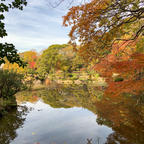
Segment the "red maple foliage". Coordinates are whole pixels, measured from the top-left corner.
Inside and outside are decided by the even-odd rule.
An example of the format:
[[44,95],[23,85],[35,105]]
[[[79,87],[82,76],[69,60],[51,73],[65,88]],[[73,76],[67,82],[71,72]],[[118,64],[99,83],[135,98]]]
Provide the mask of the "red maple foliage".
[[[128,42],[124,42],[119,45],[114,45],[111,54],[104,58],[97,64],[93,67],[94,69],[95,70],[100,73],[100,76],[104,77],[108,85],[107,89],[105,91],[105,95],[109,95],[110,94],[114,96],[119,95],[123,93],[130,93],[137,94],[142,91],[144,90],[144,54],[140,53],[133,52],[135,48],[133,48],[135,43],[136,42],[129,41]],[[127,47],[131,42],[131,49],[127,48]],[[119,78],[119,80],[115,81],[116,78]]]

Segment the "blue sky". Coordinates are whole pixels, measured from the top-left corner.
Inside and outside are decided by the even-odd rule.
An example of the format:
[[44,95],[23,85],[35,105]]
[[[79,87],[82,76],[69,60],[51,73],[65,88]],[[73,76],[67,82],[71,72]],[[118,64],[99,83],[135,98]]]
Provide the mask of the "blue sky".
[[45,49],[52,44],[60,44],[67,43],[69,40],[68,34],[70,29],[62,26],[62,16],[66,14],[67,10],[68,10],[67,7],[61,6],[62,7],[53,8],[49,5],[48,0],[27,0],[28,2],[27,8],[26,6],[23,11],[17,10],[12,10],[8,13],[6,13],[6,17],[5,21],[6,25],[6,29],[9,35],[2,40],[7,42],[12,43],[15,45],[19,52],[36,49],[34,50],[39,51]]

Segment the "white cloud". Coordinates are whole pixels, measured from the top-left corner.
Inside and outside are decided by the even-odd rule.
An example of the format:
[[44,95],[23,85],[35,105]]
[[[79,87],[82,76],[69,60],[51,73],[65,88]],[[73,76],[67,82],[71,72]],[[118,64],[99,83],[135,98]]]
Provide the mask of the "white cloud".
[[52,37],[48,36],[44,38],[38,37],[29,37],[23,36],[19,37],[18,35],[9,35],[11,36],[7,37],[3,40],[3,42],[7,41],[5,42],[13,43],[20,52],[29,50],[34,49],[38,51],[40,51],[47,48],[49,46],[53,44],[62,44],[67,43],[69,39],[67,37],[63,38],[62,36],[62,38],[58,37]]
[[69,30],[70,29],[62,27],[62,16],[67,12],[65,11],[67,10],[63,11],[62,10],[57,8],[55,9],[51,7],[48,6],[48,0],[40,0],[42,1],[34,0],[29,0],[28,2],[28,6],[23,9],[25,10],[21,11],[17,10],[12,10],[8,13],[6,15],[5,24],[6,22],[6,27],[8,34],[9,35],[2,40],[4,42],[6,41],[14,44],[19,51],[22,51],[32,49],[37,49],[38,51],[44,48],[47,48],[49,45],[57,43],[67,43],[69,39],[67,35]]

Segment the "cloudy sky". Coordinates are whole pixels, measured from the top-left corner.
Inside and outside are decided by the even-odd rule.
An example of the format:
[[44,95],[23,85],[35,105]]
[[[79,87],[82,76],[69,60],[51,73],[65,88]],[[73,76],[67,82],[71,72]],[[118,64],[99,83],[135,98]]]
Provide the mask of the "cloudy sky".
[[12,43],[15,45],[19,52],[35,49],[36,51],[40,51],[47,48],[49,45],[54,44],[60,44],[67,43],[69,39],[68,35],[69,29],[70,28],[63,27],[62,24],[62,16],[65,15],[68,10],[68,9],[65,5],[55,8],[54,8],[49,4],[49,0],[27,0],[28,2],[27,8],[26,6],[23,11],[16,10],[12,10],[4,16],[6,16],[5,22],[6,24],[6,29],[9,35],[2,40],[7,42]]

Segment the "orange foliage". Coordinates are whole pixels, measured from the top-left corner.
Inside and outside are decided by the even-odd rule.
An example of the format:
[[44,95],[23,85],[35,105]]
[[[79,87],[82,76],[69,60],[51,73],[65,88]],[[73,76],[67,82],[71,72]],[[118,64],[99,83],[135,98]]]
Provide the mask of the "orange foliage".
[[98,113],[98,119],[100,119],[100,123],[103,124],[110,126],[113,130],[114,131],[113,134],[117,134],[118,132],[118,136],[121,137],[120,142],[116,137],[114,138],[109,137],[108,142],[107,144],[116,143],[110,141],[117,141],[121,143],[122,144],[126,144],[135,142],[135,140],[139,141],[136,143],[143,143],[144,141],[143,137],[144,131],[144,124],[143,126],[144,118],[143,100],[142,97],[143,97],[142,92],[139,96],[135,96],[131,97],[126,95],[121,95],[114,97],[113,94],[109,95],[104,95],[104,96],[101,101],[96,102],[96,106]]
[[[144,91],[144,54],[140,53],[133,53],[135,50],[135,42],[129,41],[127,42],[123,42],[118,45],[114,45],[112,51],[108,56],[104,58],[97,64],[93,67],[97,72],[99,72],[102,77],[104,77],[108,85],[107,89],[105,91],[105,95],[110,95],[117,96],[124,93],[138,94],[142,91]],[[122,80],[117,82],[114,80],[117,78],[121,78]],[[116,74],[118,76],[113,76]]]
[[45,85],[48,86],[52,83],[51,82],[48,78],[45,80]]
[[20,55],[24,60],[24,61],[28,62],[28,67],[32,69],[35,69],[36,67],[37,53],[34,51],[29,51],[25,52],[20,54]]
[[20,56],[23,60],[23,61],[28,63],[27,67],[23,68],[18,66],[19,65],[15,63],[13,64],[12,64],[7,61],[5,62],[7,63],[5,63],[3,68],[5,69],[9,69],[10,70],[11,69],[16,70],[16,71],[21,73],[25,71],[23,70],[28,68],[32,69],[35,69],[36,67],[37,53],[34,51],[26,51],[28,52],[24,52],[19,54]]

